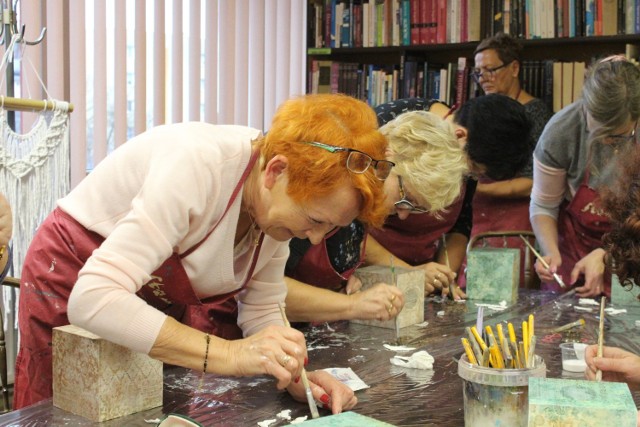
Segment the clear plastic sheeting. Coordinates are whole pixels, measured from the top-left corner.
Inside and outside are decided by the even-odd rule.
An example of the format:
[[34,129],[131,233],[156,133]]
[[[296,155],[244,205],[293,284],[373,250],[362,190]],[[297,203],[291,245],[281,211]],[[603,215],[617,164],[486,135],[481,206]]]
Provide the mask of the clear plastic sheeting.
[[[464,327],[475,325],[478,308],[472,300],[462,303],[444,302],[439,298],[430,298],[425,303],[425,318],[429,323],[427,327],[412,326],[402,329],[400,342],[395,339],[395,330],[341,322],[312,325],[295,325],[305,333],[309,349],[309,369],[336,367],[350,367],[370,388],[356,392],[359,402],[354,411],[399,426],[464,426],[462,381],[458,375],[457,360],[463,352],[460,338],[464,336]],[[272,379],[266,377],[252,378],[218,377],[209,373],[203,379],[199,372],[168,366],[165,371],[164,404],[160,407],[98,424],[102,426],[151,426],[145,420],[161,418],[168,413],[178,413],[189,417],[206,426],[256,426],[264,420],[277,419],[270,427],[288,425],[289,421],[276,415],[288,409],[292,419],[309,415],[307,403],[294,401],[286,392],[278,392]],[[560,296],[547,292],[521,290],[518,302],[501,311],[484,310],[484,324],[493,326],[499,322],[511,321],[517,329],[530,313],[535,314],[536,353],[544,358],[547,368],[547,377],[582,379],[582,375],[563,371],[559,344],[564,341],[596,343],[599,313],[581,313],[573,310],[579,299],[572,293]],[[84,426],[92,424],[88,420],[53,407],[51,400],[0,416],[0,425],[40,426],[45,425]],[[605,321],[605,345],[618,346],[640,354],[640,341],[635,323],[640,317],[640,304],[627,308],[627,313],[607,317]],[[397,353],[384,348],[383,344],[402,345],[429,352],[435,359],[433,370],[410,369],[392,365],[389,360]],[[558,334],[551,330],[579,319],[585,318],[585,327],[571,329]],[[633,392],[636,404],[640,404],[640,392]],[[321,417],[329,414],[328,410],[320,409]],[[445,315],[435,315],[443,310]]]

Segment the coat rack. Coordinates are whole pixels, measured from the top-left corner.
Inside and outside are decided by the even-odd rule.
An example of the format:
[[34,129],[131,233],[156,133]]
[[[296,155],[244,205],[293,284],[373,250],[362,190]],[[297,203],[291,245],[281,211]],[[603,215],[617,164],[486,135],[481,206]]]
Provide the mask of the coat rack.
[[[15,130],[15,111],[33,111],[52,110],[55,106],[55,102],[46,100],[41,100],[14,98],[14,73],[13,62],[11,61],[6,64],[6,92],[7,96],[2,98],[0,103],[2,107],[8,110],[7,119],[11,128]],[[0,0],[2,3],[2,13],[0,17],[0,44],[5,44],[5,49],[9,49],[12,39],[15,34],[19,34],[16,43],[23,43],[29,45],[36,45],[42,42],[46,33],[46,27],[43,27],[38,38],[32,42],[24,39],[25,29],[23,24],[18,32],[17,16],[15,11],[18,1],[17,0],[12,4],[11,0]],[[69,103],[69,112],[73,111],[73,105]]]

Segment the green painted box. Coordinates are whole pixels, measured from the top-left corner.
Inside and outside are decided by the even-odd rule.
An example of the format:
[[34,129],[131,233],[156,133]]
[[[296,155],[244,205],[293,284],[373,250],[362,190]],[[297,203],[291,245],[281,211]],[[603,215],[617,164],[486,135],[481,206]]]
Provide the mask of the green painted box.
[[377,427],[393,427],[393,425],[388,423],[377,420],[354,412],[349,411],[347,412],[343,412],[339,414],[321,417],[316,419],[308,420],[299,425],[312,427],[313,426],[318,427],[324,426],[337,427],[354,427],[358,426]]
[[640,300],[638,300],[638,296],[640,293],[640,287],[634,284],[634,286],[630,289],[621,285],[618,276],[613,273],[611,283],[612,287],[611,292],[611,302],[616,305],[631,306],[640,306]]
[[513,302],[517,301],[520,273],[520,250],[515,248],[477,248],[467,251],[466,289],[467,299]]
[[630,391],[626,383],[600,382],[581,380],[538,378],[531,377],[529,383],[528,427],[552,426],[573,427],[600,427],[604,426],[627,427],[636,427],[637,421],[637,411]]

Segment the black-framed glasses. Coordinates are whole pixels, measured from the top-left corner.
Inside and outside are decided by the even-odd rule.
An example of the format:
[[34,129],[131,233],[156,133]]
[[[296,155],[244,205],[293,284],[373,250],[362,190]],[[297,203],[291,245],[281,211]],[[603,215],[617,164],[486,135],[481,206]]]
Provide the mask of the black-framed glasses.
[[492,68],[485,68],[484,71],[478,69],[474,69],[471,74],[471,75],[476,82],[480,84],[480,80],[483,76],[487,80],[492,80],[495,78],[496,72],[510,65],[514,61],[510,61],[499,66]]
[[378,160],[361,151],[355,149],[330,145],[319,142],[311,141],[313,142],[303,142],[306,144],[321,148],[332,153],[343,152],[347,152],[348,154],[346,166],[349,171],[353,173],[360,174],[364,173],[369,167],[373,166],[374,176],[383,182],[389,175],[395,163],[387,160]]
[[629,135],[607,135],[606,138],[608,140],[613,144],[618,144],[630,142],[637,142],[637,137],[636,132],[638,125],[638,120],[636,120],[633,129]]
[[406,198],[406,193],[403,186],[402,177],[398,175],[399,192],[400,192],[401,199],[394,204],[397,209],[406,210],[413,214],[419,214],[428,213],[428,210],[422,207],[414,205],[413,203]]

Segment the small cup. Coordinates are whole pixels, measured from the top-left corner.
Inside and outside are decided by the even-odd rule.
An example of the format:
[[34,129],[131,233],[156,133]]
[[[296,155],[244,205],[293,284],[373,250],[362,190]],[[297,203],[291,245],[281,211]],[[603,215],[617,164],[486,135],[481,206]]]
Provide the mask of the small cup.
[[571,372],[584,372],[586,369],[586,364],[584,356],[586,344],[580,343],[562,343],[560,346],[562,357],[562,366],[564,371]]

